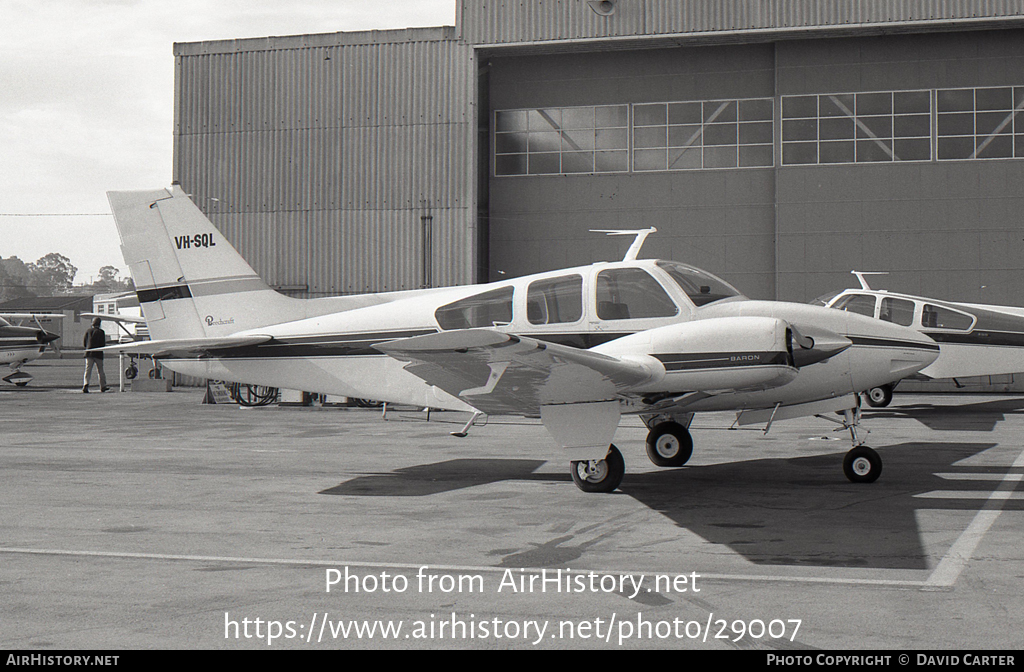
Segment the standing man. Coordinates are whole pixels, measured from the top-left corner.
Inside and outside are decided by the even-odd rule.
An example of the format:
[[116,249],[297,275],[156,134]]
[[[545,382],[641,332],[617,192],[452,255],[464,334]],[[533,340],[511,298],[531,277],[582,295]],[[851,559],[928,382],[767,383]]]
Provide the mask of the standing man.
[[106,343],[105,332],[100,328],[101,318],[94,318],[91,328],[86,332],[83,343],[86,350],[85,356],[86,360],[82,393],[89,393],[89,384],[92,370],[94,366],[97,368],[101,392],[106,392],[109,388],[106,383],[106,379],[103,364],[103,352],[90,352],[90,350],[104,347]]

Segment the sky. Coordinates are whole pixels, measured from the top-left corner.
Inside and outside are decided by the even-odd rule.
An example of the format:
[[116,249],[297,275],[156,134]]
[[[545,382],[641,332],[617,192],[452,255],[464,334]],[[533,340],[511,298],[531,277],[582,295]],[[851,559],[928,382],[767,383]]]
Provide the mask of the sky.
[[161,188],[170,185],[172,164],[174,64],[173,43],[178,42],[428,26],[455,25],[456,0],[149,0],[0,0],[0,258],[16,256],[28,264],[54,251],[65,256],[78,268],[75,284],[90,283],[102,266],[113,266],[127,276],[105,191]]

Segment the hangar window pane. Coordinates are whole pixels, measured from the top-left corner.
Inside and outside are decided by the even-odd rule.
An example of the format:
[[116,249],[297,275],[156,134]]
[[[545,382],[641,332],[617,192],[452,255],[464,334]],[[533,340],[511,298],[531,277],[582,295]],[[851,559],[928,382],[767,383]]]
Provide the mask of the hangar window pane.
[[882,117],[872,116],[870,117],[858,117],[857,137],[861,139],[866,138],[891,138],[893,134],[893,128],[894,122],[892,117]]
[[662,103],[657,104],[650,104],[634,105],[634,126],[640,126],[663,125],[667,123],[667,106]]
[[894,92],[893,97],[893,110],[895,114],[930,113],[931,107],[931,96],[929,91],[912,91],[910,92]]
[[938,160],[959,160],[1010,158],[1024,158],[1018,143],[1014,143],[1012,136],[1024,129],[1024,125],[1017,120],[1024,108],[1023,87],[989,87],[972,89],[946,89],[937,91],[938,109]]
[[697,147],[681,148],[670,148],[668,155],[668,169],[672,170],[693,169],[701,169],[703,162],[701,147]]
[[879,319],[904,326],[909,326],[913,324],[915,307],[914,301],[888,297],[882,299],[880,311],[879,315]]
[[865,141],[861,140],[856,143],[856,158],[857,162],[866,162],[893,161],[892,140],[871,140]]
[[634,160],[634,170],[639,171],[663,171],[668,169],[668,154],[666,149],[646,150],[637,149],[633,152]]
[[715,122],[737,121],[737,101],[705,101],[703,107],[704,121],[708,123]]
[[528,155],[528,170],[529,174],[558,174],[560,171],[560,154],[556,152],[552,153],[532,153]]
[[627,133],[627,129],[623,128],[619,129],[597,129],[595,144],[597,149],[626,149],[628,145]]
[[816,118],[818,115],[818,107],[817,96],[812,95],[810,96],[784,96],[782,100],[783,119],[800,118]]
[[446,330],[497,326],[512,323],[512,311],[513,287],[505,287],[462,299],[438,308],[435,312],[435,317],[441,329]]
[[700,124],[703,120],[701,103],[697,102],[689,103],[675,103],[669,104],[669,123],[674,125],[679,124]]
[[595,172],[623,172],[628,171],[628,151],[599,151],[595,153]]
[[898,138],[894,140],[894,153],[904,161],[926,161],[930,159],[931,155],[931,141],[929,138],[917,139],[900,139]]
[[783,144],[783,165],[817,164],[818,160],[818,148],[816,142],[789,142]]
[[510,111],[500,111],[496,112],[496,120],[495,127],[498,132],[527,131],[527,116],[525,110],[512,110]]
[[629,169],[622,157],[598,160],[597,150],[618,150],[624,153],[628,150],[628,105],[610,105],[522,110],[500,110],[495,112],[494,152],[495,156],[495,176],[518,175],[539,175],[624,171]]
[[527,313],[529,323],[537,325],[578,322],[582,317],[582,295],[583,279],[578,274],[551,279],[536,281],[529,286],[527,298]]
[[761,167],[774,165],[774,147],[770,145],[744,146],[739,146],[739,167]]
[[[930,160],[931,152],[924,153],[921,149],[931,144],[913,143],[909,154],[904,155],[894,150],[894,138],[931,138],[931,93],[927,91],[904,92],[868,92],[825,94],[813,96],[782,96],[783,117],[782,136],[784,165],[816,163],[838,163]],[[810,143],[815,143],[814,152]]]
[[562,172],[567,173],[587,173],[594,172],[594,152],[568,152],[562,154]]
[[703,152],[704,168],[728,168],[737,167],[738,161],[737,147],[735,145],[717,147],[705,147]]
[[819,163],[854,163],[855,151],[854,141],[829,141],[827,142],[821,142],[819,146]]
[[602,271],[597,278],[597,311],[599,319],[612,320],[669,317],[677,315],[679,310],[663,288],[650,274],[639,268],[621,268]]

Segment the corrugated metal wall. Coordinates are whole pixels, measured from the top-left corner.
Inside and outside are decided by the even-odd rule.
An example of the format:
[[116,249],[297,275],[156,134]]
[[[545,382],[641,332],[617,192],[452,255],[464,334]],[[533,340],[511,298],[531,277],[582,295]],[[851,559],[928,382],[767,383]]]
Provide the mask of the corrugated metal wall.
[[474,279],[474,152],[475,122],[472,98],[476,78],[472,49],[454,39],[453,27],[438,28],[296,36],[174,45],[177,65],[174,177],[262,276],[273,286],[306,287],[309,296],[416,288],[422,285],[422,217],[430,216],[433,229],[433,285],[468,283]]
[[614,12],[604,17],[592,6],[604,4],[593,0],[460,0],[460,37],[469,44],[480,45],[528,42],[782,29],[795,29],[880,24],[971,20],[1024,15],[1024,0],[787,0],[610,0],[614,5]]

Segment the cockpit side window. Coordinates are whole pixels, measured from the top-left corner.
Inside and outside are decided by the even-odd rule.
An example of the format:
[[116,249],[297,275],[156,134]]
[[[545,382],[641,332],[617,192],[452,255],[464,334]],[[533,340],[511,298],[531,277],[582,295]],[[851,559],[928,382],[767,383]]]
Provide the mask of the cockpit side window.
[[925,304],[923,308],[921,326],[927,328],[934,328],[958,330],[965,331],[970,329],[973,325],[975,320],[973,316],[939,306],[929,304]]
[[874,317],[875,301],[875,296],[860,294],[851,294],[841,299],[832,306],[833,308],[863,315],[870,317]]
[[597,277],[597,309],[598,319],[611,320],[668,317],[678,315],[679,309],[661,286],[650,274],[639,268],[620,268],[601,271]]
[[672,261],[658,261],[657,265],[662,269],[667,272],[696,306],[702,306],[723,299],[741,295],[739,291],[724,281],[708,273]]
[[578,322],[583,316],[583,279],[579,274],[535,281],[529,285],[527,296],[527,315],[529,323],[537,325]]
[[904,326],[912,326],[914,319],[915,305],[913,301],[889,297],[882,298],[879,316],[879,319]]
[[513,287],[505,287],[462,299],[438,308],[435,312],[435,318],[442,330],[448,330],[499,326],[511,323],[513,312]]

